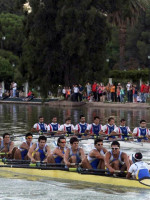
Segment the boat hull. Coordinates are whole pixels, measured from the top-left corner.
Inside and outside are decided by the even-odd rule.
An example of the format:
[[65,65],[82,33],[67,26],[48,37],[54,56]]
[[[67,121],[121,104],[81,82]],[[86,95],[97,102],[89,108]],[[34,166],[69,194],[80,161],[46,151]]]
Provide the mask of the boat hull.
[[136,180],[130,180],[123,178],[119,178],[109,177],[97,175],[91,175],[81,174],[76,172],[72,172],[59,170],[46,170],[27,168],[16,168],[0,167],[0,173],[3,177],[5,172],[8,176],[8,174],[10,175],[11,174],[16,177],[20,175],[24,176],[23,177],[27,176],[31,177],[35,177],[44,179],[54,179],[70,181],[77,181],[91,183],[102,185],[107,185],[120,187],[137,188],[146,189],[150,189],[149,187],[144,185],[140,183]]

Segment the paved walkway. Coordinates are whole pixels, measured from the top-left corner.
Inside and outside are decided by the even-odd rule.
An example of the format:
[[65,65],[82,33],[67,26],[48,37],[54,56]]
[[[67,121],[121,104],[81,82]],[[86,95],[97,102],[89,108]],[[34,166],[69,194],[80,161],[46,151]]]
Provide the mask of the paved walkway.
[[0,100],[0,103],[21,104],[35,104],[40,105],[44,104],[55,107],[55,106],[62,107],[76,107],[83,106],[90,107],[94,107],[101,108],[99,107],[108,108],[117,108],[122,109],[120,108],[137,109],[150,109],[150,104],[146,103],[121,103],[117,102],[113,103],[112,102],[110,103],[104,102],[106,103],[100,102],[76,102],[60,100],[55,99],[47,100],[46,102],[42,102],[42,100],[40,99],[35,99],[32,101],[23,101],[19,99],[15,98],[16,99],[9,99],[11,98],[4,100]]

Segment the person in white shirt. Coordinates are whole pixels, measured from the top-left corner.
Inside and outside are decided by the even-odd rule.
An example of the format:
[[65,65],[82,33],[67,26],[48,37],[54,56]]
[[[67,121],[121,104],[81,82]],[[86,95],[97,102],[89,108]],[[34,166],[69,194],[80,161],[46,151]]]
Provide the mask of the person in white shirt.
[[115,128],[113,132],[112,130],[112,134],[118,134],[119,138],[124,139],[129,137],[131,133],[132,136],[132,133],[129,127],[127,126],[126,125],[126,120],[125,119],[121,119],[120,122],[120,126]]
[[149,175],[150,170],[150,166],[146,163],[142,161],[142,157],[143,157],[141,153],[139,152],[135,154],[134,159],[135,163],[131,165],[128,171],[126,178],[130,179],[132,177],[133,179],[137,179],[150,178],[150,173]]
[[59,128],[60,128],[60,124],[57,123],[57,117],[53,117],[52,120],[52,121],[47,127],[47,131],[50,132],[56,132],[56,134]]
[[140,127],[138,127],[134,128],[133,133],[133,137],[138,137],[138,140],[139,142],[144,141],[148,141],[146,140],[150,139],[150,130],[145,126],[147,125],[145,120],[141,120],[140,123]]
[[115,137],[113,133],[112,133],[117,126],[115,125],[115,121],[113,117],[110,117],[108,120],[108,124],[104,125],[102,128],[104,134],[108,135],[108,139],[115,139]]
[[71,134],[74,133],[74,129],[75,129],[73,124],[71,124],[71,119],[70,117],[66,118],[65,123],[66,124],[61,125],[59,129],[58,128],[58,133],[62,134],[65,133]]
[[76,84],[73,89],[74,93],[74,100],[78,102],[79,90],[78,86]]
[[75,133],[78,137],[79,138],[87,136],[86,130],[88,125],[85,121],[85,116],[84,115],[80,115],[80,121],[75,127]]
[[103,133],[102,129],[102,125],[100,123],[100,118],[97,116],[95,116],[94,119],[94,123],[88,125],[87,127],[87,131],[85,131],[89,134],[90,132],[91,135],[95,135],[98,136]]
[[127,90],[128,103],[129,101],[130,103],[130,91],[131,83],[129,81],[126,86]]
[[13,97],[16,97],[17,84],[18,83],[13,82]]
[[30,130],[33,132],[47,132],[47,124],[44,123],[44,119],[43,116],[40,116],[39,118],[39,122],[34,124],[33,128]]

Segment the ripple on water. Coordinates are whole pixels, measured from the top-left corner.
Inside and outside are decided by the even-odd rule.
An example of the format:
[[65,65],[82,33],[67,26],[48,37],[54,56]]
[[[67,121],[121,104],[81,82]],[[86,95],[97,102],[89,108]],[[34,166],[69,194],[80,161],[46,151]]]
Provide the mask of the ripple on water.
[[31,181],[16,179],[7,179],[1,178],[0,181],[1,181],[0,188],[0,200],[27,200],[31,199],[36,200],[42,199],[47,200],[59,200],[57,199],[64,200],[97,200],[101,199],[110,200],[108,199],[117,200],[123,200],[128,199],[132,200],[137,199],[141,200],[145,199],[149,199],[150,193],[148,190],[133,190],[129,191],[122,188],[105,188],[88,184],[78,184],[74,182],[72,183],[65,183],[53,181],[48,181],[43,180],[39,181]]

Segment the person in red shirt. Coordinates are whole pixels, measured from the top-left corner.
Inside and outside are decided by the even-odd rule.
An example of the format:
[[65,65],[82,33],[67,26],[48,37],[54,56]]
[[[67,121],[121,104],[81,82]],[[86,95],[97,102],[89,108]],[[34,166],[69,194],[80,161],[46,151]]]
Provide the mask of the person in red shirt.
[[144,96],[145,92],[145,83],[143,82],[140,89],[141,95],[142,104],[143,103],[145,103],[145,94]]
[[147,102],[147,100],[149,93],[150,87],[148,83],[146,84],[145,85],[144,90],[145,102]]
[[96,80],[92,86],[92,91],[94,96],[94,100],[97,101],[97,85]]

